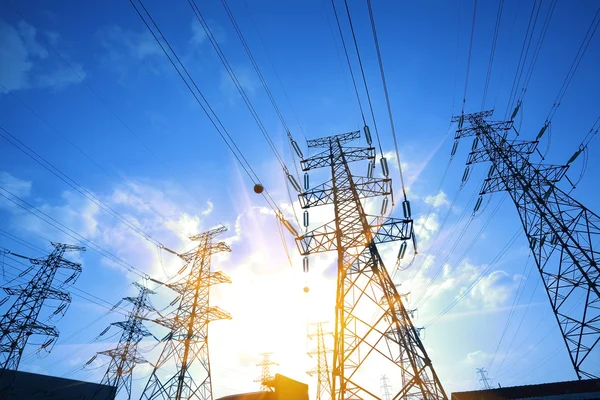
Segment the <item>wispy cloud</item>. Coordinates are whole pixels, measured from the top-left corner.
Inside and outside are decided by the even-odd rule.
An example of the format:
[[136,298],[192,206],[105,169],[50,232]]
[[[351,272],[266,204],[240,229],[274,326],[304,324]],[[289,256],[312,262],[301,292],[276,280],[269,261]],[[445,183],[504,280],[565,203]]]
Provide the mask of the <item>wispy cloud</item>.
[[20,179],[4,171],[0,171],[0,186],[20,197],[28,197],[31,192],[32,182]]
[[[14,26],[0,20],[0,83],[8,90],[21,90],[37,88],[48,88],[56,90],[63,90],[69,86],[80,82],[81,78],[85,79],[86,73],[81,65],[77,63],[71,63],[77,74],[59,60],[49,56],[48,50],[44,47],[37,31],[34,27],[22,21]],[[55,33],[51,33],[48,40],[55,46],[60,45],[60,36]],[[70,58],[63,51],[63,57]]]
[[435,195],[431,195],[427,196],[424,198],[424,202],[434,207],[434,208],[438,208],[443,206],[449,204],[449,202],[447,198],[446,193],[442,191],[439,192],[439,193]]

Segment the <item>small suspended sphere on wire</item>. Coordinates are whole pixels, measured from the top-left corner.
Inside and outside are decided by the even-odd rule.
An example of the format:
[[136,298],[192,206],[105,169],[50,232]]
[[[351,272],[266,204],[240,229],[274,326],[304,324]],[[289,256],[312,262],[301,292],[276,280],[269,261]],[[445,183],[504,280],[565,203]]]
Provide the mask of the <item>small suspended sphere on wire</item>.
[[261,194],[264,190],[264,188],[262,184],[258,183],[254,185],[254,192],[257,194]]
[[306,285],[303,289],[304,292],[307,293],[310,291],[309,287],[307,286]]

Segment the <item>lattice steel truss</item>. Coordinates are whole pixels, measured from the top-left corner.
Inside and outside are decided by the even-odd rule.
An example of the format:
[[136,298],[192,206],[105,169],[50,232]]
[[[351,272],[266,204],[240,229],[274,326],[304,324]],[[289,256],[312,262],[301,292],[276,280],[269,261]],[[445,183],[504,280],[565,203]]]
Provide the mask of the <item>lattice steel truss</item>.
[[[167,286],[180,294],[179,306],[165,318],[160,318],[154,321],[172,330],[164,339],[166,343],[143,392],[141,399],[161,399],[170,400],[193,399],[212,399],[212,385],[208,343],[208,324],[212,321],[222,319],[231,319],[229,314],[217,307],[211,306],[209,302],[210,286],[220,283],[231,283],[230,279],[220,272],[211,272],[210,263],[212,254],[231,250],[224,242],[212,243],[212,239],[226,230],[225,226],[189,238],[200,243],[197,248],[179,256],[185,261],[191,264],[189,275]],[[168,373],[171,369],[173,362],[177,371],[173,376]]]
[[372,147],[349,147],[344,145],[360,137],[361,132],[357,131],[308,141],[309,148],[323,148],[322,152],[300,162],[304,171],[325,167],[331,168],[331,181],[299,195],[303,208],[332,203],[334,210],[334,220],[298,238],[297,243],[302,255],[332,250],[338,250],[337,283],[332,377],[332,394],[334,399],[380,399],[379,375],[383,370],[392,379],[400,382],[404,373],[407,384],[398,384],[399,389],[392,395],[394,399],[418,398],[429,399],[447,398],[429,358],[377,249],[377,244],[399,240],[409,240],[412,234],[412,220],[366,216],[361,199],[374,196],[391,195],[391,182],[388,178],[353,177],[348,164],[353,161],[374,160],[376,150]]
[[149,296],[156,293],[145,286],[135,283],[134,284],[139,291],[137,297],[128,297],[122,298],[133,306],[126,321],[115,322],[111,324],[123,330],[119,342],[115,348],[99,352],[98,354],[107,356],[111,358],[106,372],[101,381],[101,384],[116,387],[115,395],[117,395],[124,389],[127,395],[127,399],[131,399],[132,377],[133,370],[137,364],[148,362],[141,354],[138,348],[139,343],[146,337],[153,335],[143,326],[143,321],[151,312],[156,311],[149,300]]
[[499,191],[508,191],[517,208],[523,226],[576,373],[579,378],[596,378],[600,376],[599,358],[600,354],[600,294],[598,286],[600,271],[597,263],[599,256],[597,249],[600,238],[600,217],[555,185],[566,173],[569,165],[555,165],[535,164],[529,161],[529,155],[535,151],[545,127],[534,141],[507,140],[508,131],[512,128],[512,121],[491,122],[486,120],[492,115],[492,110],[452,118],[458,125],[456,140],[466,137],[475,137],[467,164],[489,161],[492,165],[482,187],[481,194]]
[[317,375],[317,395],[316,400],[322,400],[331,399],[332,388],[331,385],[331,378],[330,374],[331,370],[328,365],[327,354],[332,351],[328,349],[325,344],[325,337],[332,333],[323,331],[323,322],[319,322],[312,324],[315,328],[313,333],[308,334],[308,339],[316,339],[317,343],[316,349],[308,352],[309,356],[317,356],[317,366],[313,369],[307,372],[310,376]]
[[274,377],[271,373],[270,367],[273,365],[278,365],[276,362],[272,361],[270,357],[272,353],[270,352],[265,352],[261,354],[263,358],[261,362],[256,365],[261,367],[261,376],[253,381],[260,383],[260,391],[273,391]]
[[[28,284],[4,288],[5,292],[9,295],[18,296],[13,304],[0,320],[0,376],[2,383],[0,390],[0,395],[4,396],[10,389],[15,372],[18,368],[20,360],[30,335],[44,335],[49,338],[42,344],[41,348],[46,349],[52,345],[59,334],[55,327],[43,323],[38,320],[42,308],[48,300],[58,301],[54,315],[65,312],[71,301],[71,297],[69,293],[60,289],[67,283],[74,282],[82,271],[80,264],[69,261],[63,258],[64,252],[79,251],[86,251],[83,247],[51,242],[55,250],[44,259],[38,259],[19,256],[27,259],[35,266],[40,267]],[[54,284],[55,277],[59,268],[67,269],[73,271],[71,276],[67,278],[58,286]]]

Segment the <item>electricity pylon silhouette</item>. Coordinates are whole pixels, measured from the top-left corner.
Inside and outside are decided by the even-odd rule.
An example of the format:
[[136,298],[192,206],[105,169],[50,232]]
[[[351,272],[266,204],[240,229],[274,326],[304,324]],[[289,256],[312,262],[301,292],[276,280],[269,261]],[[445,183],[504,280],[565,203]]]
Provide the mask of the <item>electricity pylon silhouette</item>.
[[380,380],[381,384],[382,400],[392,400],[391,393],[391,386],[389,383],[389,379],[386,375],[382,375]]
[[483,368],[476,368],[477,373],[480,377],[479,382],[481,382],[483,388],[487,390],[492,389],[491,384],[490,385],[491,380],[487,377],[487,371]]
[[[211,272],[210,263],[212,254],[231,250],[224,242],[212,243],[213,238],[226,230],[223,226],[189,238],[200,243],[196,249],[180,255],[182,259],[191,265],[190,274],[173,283],[165,285],[180,295],[179,306],[166,317],[157,319],[154,321],[170,329],[170,333],[164,338],[165,345],[142,394],[141,399],[161,399],[168,400],[197,399],[208,400],[212,399],[212,381],[209,356],[208,326],[211,321],[222,319],[231,319],[229,314],[217,307],[211,306],[209,302],[210,287],[215,284],[232,282],[221,272]],[[169,373],[175,363],[175,374]]]
[[315,328],[315,332],[307,334],[309,339],[316,339],[317,343],[317,349],[308,352],[309,356],[317,355],[317,367],[307,372],[310,376],[317,375],[317,395],[316,400],[330,400],[332,392],[331,389],[331,380],[330,373],[331,371],[328,366],[327,357],[327,353],[331,351],[325,346],[325,336],[332,333],[323,331],[323,322],[311,323]]
[[260,387],[260,391],[272,391],[272,386],[271,384],[274,379],[270,372],[270,365],[280,365],[270,359],[271,352],[265,352],[260,354],[263,356],[262,361],[256,365],[261,367],[261,374],[260,378],[254,380],[254,382],[259,382],[261,386]]
[[115,397],[124,389],[127,395],[127,399],[131,399],[132,379],[133,368],[138,364],[147,362],[143,356],[139,353],[138,346],[143,338],[152,335],[143,324],[143,320],[147,317],[150,312],[155,311],[149,300],[149,295],[156,293],[145,286],[135,283],[134,284],[139,291],[137,297],[125,297],[124,300],[132,304],[133,307],[126,321],[117,322],[110,324],[123,330],[119,342],[115,348],[99,352],[98,354],[110,357],[109,365],[106,372],[101,381],[101,384],[116,387]]
[[[481,195],[499,191],[507,191],[515,204],[536,263],[578,379],[600,377],[598,358],[600,354],[600,290],[598,283],[600,272],[598,264],[599,254],[597,248],[600,238],[600,217],[555,185],[565,176],[570,163],[578,153],[565,165],[538,164],[530,162],[529,157],[537,148],[540,139],[547,128],[547,123],[533,141],[512,140],[507,138],[508,133],[513,127],[513,121],[491,122],[487,120],[492,114],[492,110],[454,117],[452,122],[459,122],[455,140],[467,137],[475,137],[467,162],[467,169],[471,163],[491,162],[490,170],[481,190]],[[463,181],[469,176],[466,170]]]
[[[308,147],[325,149],[319,153],[301,161],[303,171],[325,167],[330,169],[332,179],[298,195],[303,209],[326,204],[333,205],[334,219],[296,239],[301,255],[337,250],[337,279],[332,377],[333,399],[359,398],[364,399],[379,399],[379,377],[372,375],[374,371],[383,371],[395,380],[400,380],[403,370],[407,377],[406,383],[394,393],[393,398],[419,397],[425,399],[447,398],[430,360],[378,251],[377,244],[399,240],[406,241],[412,237],[412,222],[409,212],[401,219],[367,215],[360,199],[393,194],[386,161],[381,158],[385,178],[357,177],[351,174],[349,162],[375,159],[374,147],[350,147],[344,145],[359,138],[360,130],[308,141]],[[366,134],[368,146],[370,135]],[[387,205],[387,196],[382,203]],[[410,208],[405,202],[404,209]]]
[[[7,294],[18,296],[12,306],[2,317],[0,321],[0,376],[2,383],[0,390],[0,398],[8,398],[15,372],[18,368],[20,360],[30,335],[44,335],[49,338],[42,344],[40,349],[48,349],[55,341],[59,334],[55,327],[43,323],[38,320],[42,308],[48,300],[55,300],[60,303],[52,315],[64,314],[72,299],[68,292],[61,290],[64,285],[75,281],[81,272],[81,265],[62,258],[65,252],[78,251],[85,251],[84,247],[52,242],[53,252],[45,258],[38,259],[12,254],[28,260],[33,264],[31,268],[40,266],[33,278],[25,285],[3,288]],[[74,272],[58,286],[54,284],[55,277],[59,268],[67,269]]]

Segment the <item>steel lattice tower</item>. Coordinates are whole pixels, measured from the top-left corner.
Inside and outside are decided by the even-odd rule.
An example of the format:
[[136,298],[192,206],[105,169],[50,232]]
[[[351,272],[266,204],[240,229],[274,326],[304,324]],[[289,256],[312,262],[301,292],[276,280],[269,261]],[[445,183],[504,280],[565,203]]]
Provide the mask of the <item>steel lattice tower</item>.
[[325,345],[325,335],[332,334],[323,331],[323,322],[318,322],[311,325],[315,326],[315,332],[308,335],[310,339],[316,339],[317,343],[317,348],[308,353],[310,356],[317,355],[317,367],[307,372],[310,376],[317,375],[317,395],[316,400],[322,400],[331,399],[331,378],[327,360],[327,353],[330,352]]
[[333,399],[359,398],[364,399],[379,399],[379,375],[374,371],[385,371],[392,379],[400,381],[404,372],[407,383],[394,393],[393,398],[417,398],[430,399],[447,398],[430,360],[377,249],[377,244],[399,240],[407,241],[412,236],[412,220],[367,216],[360,199],[391,194],[391,182],[390,178],[354,177],[349,168],[349,162],[375,159],[374,147],[348,147],[344,144],[360,138],[360,131],[356,131],[307,141],[309,148],[320,148],[325,150],[300,162],[304,171],[325,167],[331,168],[332,179],[299,195],[303,209],[332,203],[335,219],[296,239],[302,255],[333,250],[337,250],[337,279],[332,380]]
[[138,351],[138,346],[143,338],[152,335],[144,326],[142,322],[150,312],[155,311],[149,300],[149,295],[156,293],[145,286],[135,283],[134,284],[139,291],[137,297],[125,297],[124,300],[132,304],[133,307],[126,321],[117,322],[110,324],[123,330],[118,344],[115,348],[97,353],[111,358],[109,365],[105,374],[101,381],[101,384],[116,387],[115,397],[125,388],[127,395],[127,399],[131,399],[132,377],[133,370],[137,364],[148,362]]
[[483,368],[476,368],[477,373],[480,377],[479,382],[483,383],[482,384],[483,389],[489,390],[492,389],[489,377],[487,377],[487,371]]
[[[81,272],[81,265],[62,258],[65,252],[86,250],[82,247],[51,242],[55,250],[44,259],[37,259],[20,256],[27,259],[34,265],[38,265],[39,269],[27,285],[3,288],[8,295],[17,295],[18,297],[8,311],[2,317],[0,324],[0,377],[4,385],[0,390],[0,395],[5,395],[10,389],[15,372],[18,368],[20,360],[30,335],[44,335],[48,337],[41,348],[47,348],[53,344],[59,334],[55,327],[37,321],[41,311],[47,300],[55,300],[60,302],[54,314],[64,312],[72,300],[70,294],[60,289],[64,284],[75,281]],[[59,268],[69,269],[73,271],[72,275],[63,281],[61,286],[55,286],[54,279]]]
[[[213,238],[226,230],[224,226],[189,238],[200,243],[197,248],[179,256],[185,261],[191,264],[189,275],[167,286],[180,295],[179,305],[168,317],[155,320],[171,330],[165,339],[165,345],[142,394],[141,399],[161,399],[168,400],[197,399],[208,400],[212,399],[212,386],[208,343],[208,324],[212,321],[222,319],[231,319],[229,314],[217,307],[210,306],[209,300],[210,286],[231,281],[221,272],[211,272],[210,263],[212,254],[231,250],[224,242],[212,243]],[[173,375],[168,374],[165,364],[174,362],[177,372]]]
[[386,375],[382,375],[380,380],[381,384],[382,398],[382,400],[392,400],[391,393],[391,386],[389,383],[389,379]]
[[[597,263],[599,254],[596,248],[600,237],[600,217],[575,200],[567,193],[556,186],[568,169],[568,165],[555,165],[535,164],[529,161],[529,155],[535,151],[547,125],[540,131],[535,141],[508,140],[506,135],[513,126],[513,121],[489,122],[492,110],[452,118],[458,125],[456,140],[465,137],[475,137],[466,165],[481,162],[492,162],[491,168],[481,190],[481,194],[507,190],[517,209],[531,249],[578,378],[594,378],[599,376],[598,363],[600,332],[600,294],[598,284],[600,270]],[[595,358],[590,355],[595,350]]]
[[261,386],[260,387],[260,391],[272,391],[272,385],[274,378],[270,372],[270,365],[279,365],[270,359],[271,352],[261,353],[263,359],[257,366],[261,367],[261,377],[257,379],[253,382],[259,382]]

